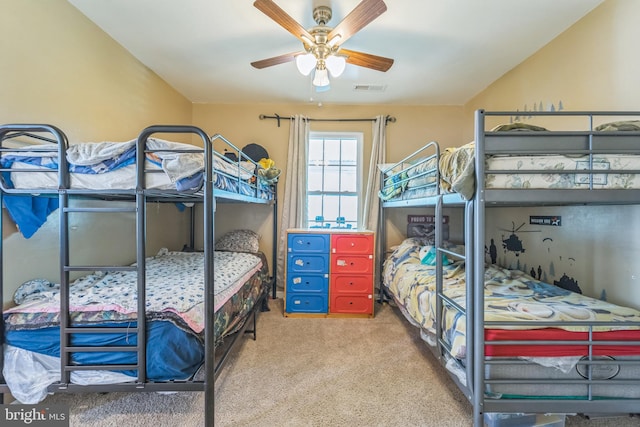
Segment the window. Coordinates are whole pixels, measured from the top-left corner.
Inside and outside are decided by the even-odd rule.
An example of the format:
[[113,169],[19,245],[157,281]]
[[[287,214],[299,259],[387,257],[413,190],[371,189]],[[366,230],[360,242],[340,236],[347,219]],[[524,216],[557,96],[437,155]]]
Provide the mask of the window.
[[311,132],[309,137],[307,175],[307,227],[335,227],[358,228],[358,216],[360,199],[362,151],[362,133],[343,133]]

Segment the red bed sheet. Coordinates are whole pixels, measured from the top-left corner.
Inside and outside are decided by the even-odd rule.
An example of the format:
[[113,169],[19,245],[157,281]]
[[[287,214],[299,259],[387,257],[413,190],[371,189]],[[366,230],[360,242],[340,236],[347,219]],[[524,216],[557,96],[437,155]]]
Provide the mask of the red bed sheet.
[[[589,337],[589,332],[574,332],[556,328],[543,328],[545,329],[518,330],[485,329],[485,355],[499,357],[517,357],[521,356],[534,357],[584,356],[589,355],[589,345],[583,343],[577,344],[568,344],[561,341],[587,341]],[[640,330],[617,330],[613,331],[592,332],[592,347],[591,354],[595,356],[627,356],[640,355]],[[540,344],[525,343],[521,344],[496,344],[486,341],[541,341]],[[610,343],[612,341],[622,341],[626,344]],[[558,344],[548,342],[558,340]]]

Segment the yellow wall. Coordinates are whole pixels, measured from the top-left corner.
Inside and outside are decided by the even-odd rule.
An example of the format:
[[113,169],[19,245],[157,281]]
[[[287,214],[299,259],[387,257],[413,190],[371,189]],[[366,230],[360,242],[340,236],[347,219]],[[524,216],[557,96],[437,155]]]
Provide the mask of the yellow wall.
[[637,24],[637,18],[640,14],[640,2],[633,0],[607,0],[585,17],[533,55],[510,71],[468,102],[465,106],[465,137],[470,141],[473,137],[473,111],[480,108],[487,110],[522,111],[526,105],[529,109],[542,103],[545,111],[550,103],[557,106],[561,100],[565,110],[582,111],[592,110],[609,111],[640,110],[640,84],[638,80],[640,73],[640,56],[636,54],[640,37],[640,28]]
[[[465,140],[473,140],[473,111],[479,108],[487,110],[524,110],[524,106],[558,104],[561,99],[565,110],[582,111],[592,110],[609,111],[640,111],[640,56],[636,54],[640,31],[636,21],[640,13],[640,2],[632,0],[608,0],[532,56],[499,79],[465,105]],[[610,301],[627,304],[640,308],[640,268],[636,260],[640,258],[640,246],[637,238],[640,234],[640,206],[602,206],[598,207],[580,207],[497,210],[487,217],[487,240],[492,237],[499,241],[510,234],[503,230],[530,220],[528,215],[562,215],[563,227],[555,229],[526,225],[522,230],[539,230],[538,233],[520,233],[527,252],[516,258],[512,253],[499,252],[499,260],[502,264],[528,271],[541,265],[548,281],[558,280],[563,274],[575,278],[585,293],[598,297],[605,291]],[[532,121],[554,130],[556,123],[547,123],[543,117]],[[543,241],[543,237],[551,237],[553,243],[549,240]]]
[[[0,123],[50,123],[62,129],[71,141],[122,141],[135,138],[145,126],[160,123],[191,123],[191,103],[146,67],[64,0],[0,0],[3,22],[0,28]],[[9,220],[4,222],[4,280],[11,287],[5,288],[4,303],[12,297],[12,289],[27,279],[42,277],[58,280],[57,251],[58,234],[55,213],[45,227],[30,239],[23,239]],[[105,264],[131,262],[135,259],[131,238],[131,214],[103,215],[96,217],[72,217],[72,261],[80,264],[98,260]],[[150,225],[149,252],[155,252],[162,246],[181,247],[186,220],[175,214],[175,206],[149,207]],[[163,233],[154,233],[154,224],[163,223]]]
[[1,96],[0,113],[3,123],[18,122],[41,122],[53,124],[63,129],[71,141],[127,140],[137,136],[142,128],[151,124],[172,122],[189,124],[191,120],[191,103],[136,59],[65,0],[1,0],[4,21],[0,29],[0,51],[4,54],[0,65],[0,92]]
[[[281,168],[285,168],[289,129],[285,122],[279,128],[273,120],[258,120],[260,114],[304,114],[313,118],[367,118],[382,114],[397,117],[397,122],[388,124],[387,161],[398,161],[430,140],[436,140],[444,146],[458,146],[473,139],[473,111],[478,108],[490,110],[522,110],[527,106],[563,102],[564,109],[639,109],[637,77],[640,73],[640,59],[634,54],[640,31],[633,20],[640,15],[640,2],[633,0],[609,0],[531,57],[502,77],[463,106],[342,106],[306,104],[214,105],[192,104],[131,55],[64,0],[0,0],[5,19],[0,29],[0,50],[4,54],[0,66],[0,113],[2,122],[42,122],[54,124],[64,130],[72,141],[124,140],[133,138],[147,125],[161,123],[193,123],[211,134],[220,133],[240,147],[252,142],[263,145]],[[57,231],[48,224],[36,240],[24,240],[17,232],[5,238],[6,265],[24,264],[27,269],[5,268],[5,279],[17,284],[30,277],[55,276],[57,265],[30,266],[24,254],[44,254],[57,249]],[[256,229],[269,237],[272,217],[267,213],[231,205],[218,207],[217,234],[240,225]],[[87,239],[77,245],[77,251],[83,254],[120,246],[128,231],[105,233],[105,221],[78,220],[76,231]],[[592,239],[602,242],[616,219],[606,215],[613,207],[567,212],[575,221],[561,229],[581,243],[580,230],[588,226],[598,230]],[[150,232],[152,250],[161,245],[178,246],[183,243],[184,215],[177,215],[171,206],[157,206],[150,211],[159,224],[172,224],[160,233]],[[365,160],[370,155],[371,123],[334,123],[312,122],[312,130],[362,131],[365,136]],[[623,282],[623,292],[631,292],[640,301],[633,277],[639,277],[635,268],[627,264],[615,278]],[[393,212],[390,242],[397,242],[404,232],[407,210]],[[592,292],[597,293],[613,268],[604,268],[605,273],[593,273],[590,266],[580,277],[594,275]],[[637,244],[621,246],[612,243],[605,248],[616,254],[623,249],[639,256]],[[615,211],[626,217],[640,218],[636,206]],[[497,215],[495,227],[509,225],[514,213],[501,218]],[[638,220],[631,220],[632,231],[638,234]],[[267,239],[262,246],[269,256],[271,242]],[[107,240],[98,245],[87,243],[106,236]],[[578,258],[594,259],[593,253],[588,252]],[[130,257],[129,251],[120,251],[120,258]],[[594,215],[598,218],[598,227],[592,227]],[[618,259],[631,259],[625,254]],[[583,263],[576,270],[587,266]]]
[[[276,120],[259,120],[261,114],[272,116],[276,114],[286,117],[296,114],[301,114],[314,119],[357,118],[373,118],[378,115],[388,115],[396,118],[396,122],[387,124],[387,161],[391,162],[400,160],[432,140],[436,140],[445,146],[459,146],[462,141],[462,107],[440,106],[408,107],[403,106],[325,105],[319,107],[314,104],[251,104],[247,105],[233,104],[226,105],[194,104],[193,113],[193,123],[210,134],[219,133],[240,148],[250,143],[257,143],[266,148],[270,156],[283,171],[285,177],[289,132],[288,120],[282,120],[279,128]],[[268,210],[262,209],[267,216],[261,216],[241,205],[220,205],[216,219],[216,235],[235,228],[249,226],[261,233],[261,248],[271,261],[272,229],[272,216]],[[372,122],[316,122],[312,121],[310,127],[313,132],[326,130],[362,132],[364,136],[364,159],[369,159],[371,151]],[[279,179],[278,188],[279,193],[284,195],[284,179]],[[400,233],[391,231],[392,241],[399,241],[402,237]],[[364,183],[368,178],[368,171],[364,170]]]

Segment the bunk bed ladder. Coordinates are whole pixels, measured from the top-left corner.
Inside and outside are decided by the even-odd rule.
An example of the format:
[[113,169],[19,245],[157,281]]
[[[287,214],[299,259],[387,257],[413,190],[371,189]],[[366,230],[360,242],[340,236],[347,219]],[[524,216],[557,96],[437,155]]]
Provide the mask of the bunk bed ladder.
[[[455,310],[460,314],[464,314],[465,318],[467,331],[472,331],[473,305],[472,273],[474,261],[473,254],[473,201],[465,201],[464,214],[464,235],[465,251],[464,255],[451,250],[445,247],[442,229],[444,219],[443,210],[444,196],[439,195],[435,204],[435,223],[439,225],[435,227],[435,240],[434,245],[436,252],[436,316],[437,358],[445,359],[443,364],[450,365],[452,370],[460,372],[464,371],[464,375],[450,375],[471,402],[474,395],[473,390],[468,379],[472,378],[473,364],[462,365],[452,353],[451,344],[444,341],[443,318],[445,307]],[[461,306],[445,294],[443,289],[444,279],[444,257],[449,257],[455,260],[461,260],[465,262],[465,281],[467,285],[466,300],[465,299],[466,308]],[[466,333],[466,347],[467,355],[472,354],[473,348],[471,344],[472,334]],[[467,378],[466,382],[461,381],[461,377]]]
[[[144,264],[140,265],[139,260],[137,266],[89,265],[72,264],[70,258],[70,239],[69,232],[71,227],[69,217],[73,213],[105,214],[126,212],[133,213],[140,210],[136,207],[93,207],[71,206],[69,192],[62,186],[59,192],[60,250],[60,275],[61,279],[60,294],[60,352],[61,374],[60,383],[55,385],[58,390],[65,390],[70,382],[70,376],[73,371],[86,370],[138,370],[139,375],[138,382],[145,382],[144,376],[146,356],[144,320],[137,322],[137,326],[126,326],[119,328],[93,327],[73,327],[69,310],[70,306],[69,296],[70,274],[74,272],[112,271],[138,271],[138,280],[144,280]],[[137,352],[139,364],[107,365],[78,365],[73,362],[72,357],[74,353],[91,352]],[[137,346],[113,346],[105,347],[76,345],[72,343],[72,335],[78,337],[82,334],[108,334],[117,333],[137,334]],[[144,295],[139,294],[138,303],[144,309]],[[137,249],[139,253],[141,242],[137,241]],[[67,171],[62,166],[59,171]],[[143,285],[138,287],[145,289]]]

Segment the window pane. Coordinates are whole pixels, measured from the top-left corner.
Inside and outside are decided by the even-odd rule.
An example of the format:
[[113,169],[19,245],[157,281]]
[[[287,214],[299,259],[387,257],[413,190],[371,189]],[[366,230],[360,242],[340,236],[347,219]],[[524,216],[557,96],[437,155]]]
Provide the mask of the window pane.
[[321,164],[323,160],[323,148],[324,148],[322,139],[310,139],[309,142],[308,155],[308,159],[310,164]]
[[308,165],[307,187],[308,191],[322,191],[323,177],[322,178],[323,172],[323,166],[316,166]]
[[324,179],[324,192],[338,192],[340,189],[340,179],[341,181],[340,166],[327,166],[323,169],[325,170]]
[[350,222],[357,223],[357,218],[358,200],[357,196],[341,196],[341,216],[345,217],[346,222]]
[[357,170],[356,166],[343,166],[341,170],[340,179],[341,177],[341,183],[340,187],[341,191],[352,192],[357,192]]
[[319,195],[309,195],[308,197],[307,216],[309,225],[312,225],[315,221],[316,216],[323,216],[322,209],[322,200],[323,196]]
[[339,215],[340,201],[340,196],[324,195],[324,214],[325,220],[334,221],[334,222]]
[[334,139],[326,139],[325,142],[325,148],[324,146],[325,154],[325,164],[330,165],[338,165],[340,160],[340,140]]
[[357,140],[348,139],[346,140],[342,140],[341,149],[342,162],[344,164],[357,165]]

